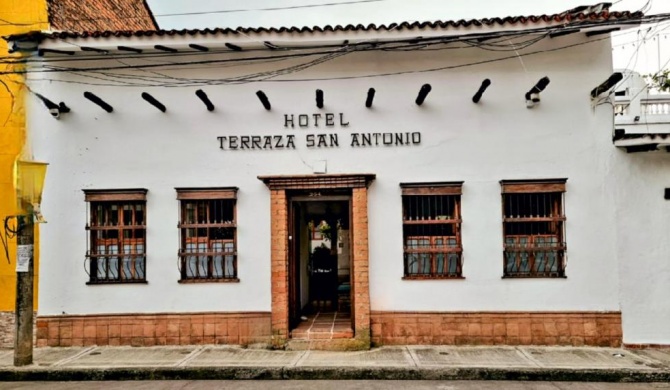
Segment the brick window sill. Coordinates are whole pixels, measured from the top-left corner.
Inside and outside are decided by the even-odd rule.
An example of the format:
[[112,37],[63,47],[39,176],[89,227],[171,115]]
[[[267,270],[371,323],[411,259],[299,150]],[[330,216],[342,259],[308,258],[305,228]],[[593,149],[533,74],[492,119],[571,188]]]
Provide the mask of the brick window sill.
[[559,276],[531,275],[506,275],[501,277],[501,279],[567,279],[567,276]]
[[239,283],[241,279],[235,278],[223,278],[221,279],[182,279],[177,282],[180,284],[191,284],[212,283]]
[[118,285],[137,284],[148,284],[148,281],[144,280],[130,280],[128,281],[92,281],[86,282],[86,285]]
[[465,280],[465,276],[442,276],[420,275],[416,275],[414,276],[404,276],[403,275],[402,280]]

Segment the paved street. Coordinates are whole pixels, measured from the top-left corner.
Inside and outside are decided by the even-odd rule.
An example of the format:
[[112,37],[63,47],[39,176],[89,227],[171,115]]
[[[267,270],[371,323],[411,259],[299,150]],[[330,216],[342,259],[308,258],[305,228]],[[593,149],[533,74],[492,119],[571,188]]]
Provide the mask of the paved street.
[[327,381],[246,381],[183,381],[111,382],[32,382],[0,383],[0,390],[46,389],[53,390],[76,390],[104,388],[106,390],[116,390],[132,388],[134,390],[198,390],[221,389],[250,390],[263,389],[284,390],[352,390],[357,389],[382,390],[404,390],[408,389],[417,390],[502,390],[607,390],[670,389],[670,383],[628,384],[630,383],[618,384],[575,382],[535,382],[459,381],[339,381],[335,380]]

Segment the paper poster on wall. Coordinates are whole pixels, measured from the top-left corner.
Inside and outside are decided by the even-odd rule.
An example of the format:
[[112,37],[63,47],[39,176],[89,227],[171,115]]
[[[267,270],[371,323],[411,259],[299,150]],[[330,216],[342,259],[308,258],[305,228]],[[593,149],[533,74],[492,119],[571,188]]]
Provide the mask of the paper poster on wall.
[[33,245],[18,245],[17,252],[17,257],[16,272],[28,272],[29,270],[30,261],[32,257],[33,251]]

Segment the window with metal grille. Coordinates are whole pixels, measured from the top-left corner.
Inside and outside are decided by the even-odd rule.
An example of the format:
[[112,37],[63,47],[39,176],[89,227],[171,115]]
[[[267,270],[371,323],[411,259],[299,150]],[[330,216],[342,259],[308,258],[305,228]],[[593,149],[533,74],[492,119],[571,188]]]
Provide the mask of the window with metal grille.
[[146,283],[146,189],[120,189],[118,190],[84,190],[86,201],[88,205],[88,222],[86,227],[88,231],[87,250],[87,266],[90,279],[88,284],[120,283]]
[[552,179],[548,180],[501,180],[503,211],[504,252],[504,277],[564,277],[566,252],[565,233],[564,196],[566,179]]
[[180,202],[180,220],[179,224],[180,234],[179,264],[181,276],[180,282],[208,282],[219,281],[223,282],[238,281],[237,274],[236,215],[236,200],[237,188],[229,187],[225,188],[177,188],[177,197]]
[[404,267],[404,279],[413,279],[462,278],[461,211],[460,206],[462,182],[442,182],[440,183],[401,183],[402,193],[403,215]]

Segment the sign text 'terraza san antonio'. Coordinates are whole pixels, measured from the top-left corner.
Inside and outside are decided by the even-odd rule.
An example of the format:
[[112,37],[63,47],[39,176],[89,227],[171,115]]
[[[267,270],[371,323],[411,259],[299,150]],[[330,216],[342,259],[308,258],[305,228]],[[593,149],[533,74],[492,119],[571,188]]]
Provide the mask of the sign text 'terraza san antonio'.
[[[296,149],[296,144],[303,145],[308,148],[335,148],[341,145],[348,145],[352,147],[365,147],[417,145],[421,143],[421,132],[389,132],[359,133],[329,132],[327,133],[285,134],[265,135],[234,135],[217,137],[220,149],[227,150],[253,150]],[[350,123],[344,119],[344,113],[317,113],[313,114],[284,114],[284,129],[322,129],[347,128]]]

